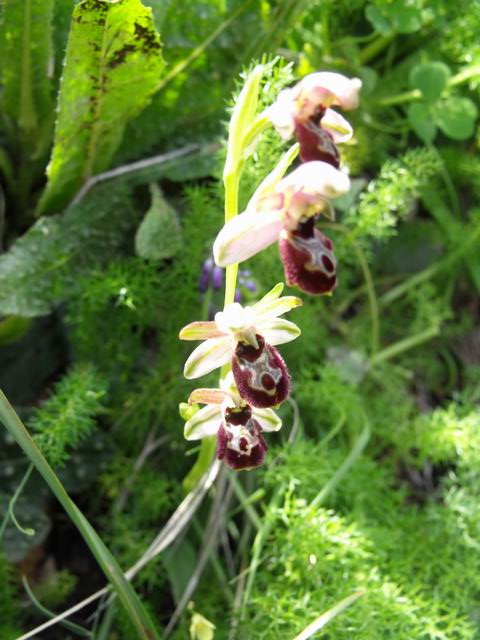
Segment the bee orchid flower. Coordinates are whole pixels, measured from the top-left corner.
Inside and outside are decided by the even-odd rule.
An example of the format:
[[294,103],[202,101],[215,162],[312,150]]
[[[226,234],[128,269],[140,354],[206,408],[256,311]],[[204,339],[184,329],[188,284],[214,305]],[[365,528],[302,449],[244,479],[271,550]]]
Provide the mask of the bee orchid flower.
[[333,209],[328,199],[342,195],[350,189],[350,181],[347,175],[326,162],[313,161],[301,165],[295,170],[280,180],[272,190],[264,195],[255,194],[244,212],[226,224],[216,238],[213,249],[217,265],[224,267],[230,264],[244,261],[278,240],[281,259],[284,264],[286,278],[289,285],[297,286],[306,293],[315,294],[330,293],[337,284],[336,263],[331,240],[315,227],[315,222],[322,214],[332,220],[334,216]]
[[274,406],[286,399],[290,390],[290,377],[285,363],[275,346],[292,340],[300,335],[300,330],[295,324],[279,317],[286,312],[303,304],[299,298],[292,296],[280,297],[284,285],[279,283],[255,305],[244,307],[238,303],[229,304],[222,313],[218,311],[213,322],[193,322],[182,329],[179,338],[185,340],[203,340],[202,344],[193,351],[185,365],[184,374],[187,379],[197,378],[230,362],[234,378],[242,398],[252,406],[261,408]]
[[198,389],[192,392],[189,399],[189,404],[200,403],[207,405],[195,413],[185,424],[184,435],[187,440],[198,440],[206,437],[217,436],[217,458],[223,460],[231,468],[237,470],[254,468],[260,466],[264,461],[268,447],[263,436],[264,432],[278,431],[282,427],[282,422],[272,409],[251,407],[243,401],[235,384],[232,372],[230,372],[217,389]]
[[327,162],[338,168],[340,164],[339,154],[335,144],[348,141],[352,135],[352,128],[344,118],[330,107],[338,106],[344,110],[355,109],[358,105],[361,80],[357,78],[350,79],[341,74],[330,72],[321,72],[308,75],[290,89],[282,90],[277,99],[264,113],[284,139],[290,138],[294,133],[300,145],[300,156],[303,162],[318,160]]

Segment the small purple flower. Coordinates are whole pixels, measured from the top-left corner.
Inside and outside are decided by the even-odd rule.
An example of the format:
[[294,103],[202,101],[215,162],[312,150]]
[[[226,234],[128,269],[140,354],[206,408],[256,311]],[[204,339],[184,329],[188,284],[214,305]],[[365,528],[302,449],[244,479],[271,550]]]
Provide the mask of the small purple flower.
[[208,290],[213,268],[214,270],[214,263],[212,258],[207,258],[204,262],[202,266],[202,270],[200,275],[198,287],[200,293],[204,293]]
[[212,283],[213,289],[218,291],[219,290],[223,287],[223,270],[219,267],[215,266],[212,273]]

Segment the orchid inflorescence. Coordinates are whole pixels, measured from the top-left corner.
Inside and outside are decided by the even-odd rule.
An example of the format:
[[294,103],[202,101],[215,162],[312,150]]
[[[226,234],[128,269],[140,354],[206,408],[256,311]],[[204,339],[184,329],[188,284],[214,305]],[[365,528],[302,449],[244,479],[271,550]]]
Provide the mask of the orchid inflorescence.
[[[332,106],[347,110],[357,108],[361,81],[330,72],[315,73],[305,77],[294,87],[281,91],[275,102],[255,118],[262,69],[259,65],[248,77],[232,114],[224,176],[226,195],[226,221],[212,246],[216,267],[227,267],[225,306],[212,320],[192,322],[181,330],[180,339],[202,341],[187,359],[183,373],[187,379],[198,378],[218,368],[222,369],[219,388],[197,389],[189,397],[189,411],[181,413],[186,418],[185,435],[187,440],[216,437],[216,456],[233,469],[254,468],[263,463],[267,449],[263,432],[279,430],[282,423],[273,410],[288,397],[291,385],[288,369],[276,346],[293,340],[300,335],[300,328],[280,316],[303,303],[297,296],[282,296],[283,284],[279,283],[256,304],[245,307],[234,301],[237,265],[277,241],[287,283],[311,295],[331,294],[337,284],[337,265],[332,242],[315,224],[323,216],[332,221],[334,213],[330,200],[347,192],[350,187],[349,177],[341,169],[337,143],[348,141],[352,135],[351,125]],[[260,184],[243,213],[237,215],[239,181],[245,162],[252,153],[259,135],[271,124],[285,140],[295,135],[297,143],[287,151],[273,171]],[[301,162],[291,173],[284,175],[298,154]]]

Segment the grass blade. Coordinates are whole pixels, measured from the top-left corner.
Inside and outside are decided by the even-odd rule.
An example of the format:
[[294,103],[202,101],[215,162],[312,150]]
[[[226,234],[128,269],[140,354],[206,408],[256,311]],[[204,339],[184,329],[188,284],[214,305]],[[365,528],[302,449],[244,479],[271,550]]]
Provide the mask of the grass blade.
[[308,626],[298,635],[293,640],[307,640],[324,627],[328,623],[352,604],[359,598],[364,595],[364,592],[360,591],[349,596],[338,603],[335,606],[328,610],[320,616],[312,623]]
[[9,432],[23,450],[62,505],[66,512],[81,534],[89,547],[123,605],[134,627],[137,631],[138,637],[144,640],[158,640],[159,636],[155,626],[138,596],[126,578],[113,556],[85,517],[68,495],[57,476],[44,457],[4,394],[0,390],[0,418]]

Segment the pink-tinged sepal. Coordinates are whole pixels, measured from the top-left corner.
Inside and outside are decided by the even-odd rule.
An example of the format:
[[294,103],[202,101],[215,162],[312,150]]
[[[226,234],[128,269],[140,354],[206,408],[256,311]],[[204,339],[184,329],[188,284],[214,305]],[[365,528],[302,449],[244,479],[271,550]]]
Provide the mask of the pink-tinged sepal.
[[247,405],[235,408],[228,408],[225,413],[225,418],[220,427],[217,434],[217,458],[223,460],[231,469],[238,470],[256,468],[264,462],[268,447],[263,437],[261,426],[252,416],[252,409]]
[[337,284],[337,262],[333,252],[333,245],[330,239],[314,227],[314,219],[311,218],[298,226],[297,230],[282,232],[279,242],[280,255],[283,263],[286,279],[289,285],[298,287],[304,292],[315,295],[327,294],[332,292]]
[[338,150],[330,133],[321,127],[319,119],[310,118],[306,123],[298,120],[295,125],[295,132],[297,140],[300,146],[300,157],[303,162],[320,161],[328,163],[337,169],[340,167],[340,155]]
[[274,406],[281,403],[287,398],[290,391],[290,376],[285,362],[276,348],[266,343],[263,337],[258,334],[256,336],[258,347],[242,342],[238,343],[232,359],[232,370],[237,387],[241,397],[253,407],[265,408]]

